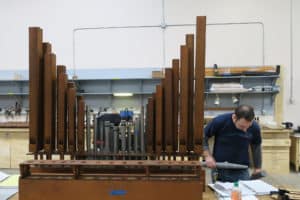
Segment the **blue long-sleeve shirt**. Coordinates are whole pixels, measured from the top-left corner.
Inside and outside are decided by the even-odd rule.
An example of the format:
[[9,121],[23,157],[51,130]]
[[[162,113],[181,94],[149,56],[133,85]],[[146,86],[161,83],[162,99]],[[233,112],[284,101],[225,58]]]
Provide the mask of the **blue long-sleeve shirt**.
[[[261,142],[261,134],[259,125],[254,121],[253,121],[252,125],[248,128],[247,132],[237,129],[232,119],[232,113],[229,113],[220,115],[215,118],[206,126],[204,130],[205,138],[204,150],[208,150],[208,146],[207,141],[209,137],[215,136],[214,147],[213,152],[213,156],[217,162],[225,162],[225,161],[249,166],[249,152],[248,154],[249,145],[255,146],[260,148]],[[260,156],[260,162],[255,162],[257,166],[254,167],[261,167],[261,154]]]

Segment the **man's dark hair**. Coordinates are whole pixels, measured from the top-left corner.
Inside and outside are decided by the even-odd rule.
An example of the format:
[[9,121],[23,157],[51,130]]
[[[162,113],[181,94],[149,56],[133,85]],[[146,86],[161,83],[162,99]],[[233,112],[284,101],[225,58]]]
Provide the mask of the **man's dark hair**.
[[241,105],[237,107],[234,112],[237,118],[237,120],[244,118],[244,119],[248,121],[252,121],[254,119],[254,115],[255,116],[253,107],[248,105]]

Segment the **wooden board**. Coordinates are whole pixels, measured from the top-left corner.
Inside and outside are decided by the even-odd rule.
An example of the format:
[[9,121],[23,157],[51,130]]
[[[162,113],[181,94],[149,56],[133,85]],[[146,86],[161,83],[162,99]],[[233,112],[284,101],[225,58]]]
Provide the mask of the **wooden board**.
[[84,100],[82,96],[78,96],[77,99],[77,138],[78,138],[77,142],[78,152],[84,152],[85,148],[85,133],[84,128],[85,110],[85,104]]
[[[138,200],[145,199],[143,200],[164,199],[180,200],[187,198],[190,200],[202,200],[202,193],[203,183],[199,181],[161,181],[153,180],[155,181],[147,180],[146,181],[140,180],[125,181],[115,180],[71,180],[63,180],[59,179],[55,180],[47,179],[38,180],[30,179],[20,179],[19,194],[19,200],[41,200],[39,199],[47,200],[65,200],[66,198],[74,200],[83,200],[81,199],[98,200],[100,196],[101,199],[110,200],[122,199],[123,200]],[[63,194],[59,191],[63,191]]]
[[[55,136],[55,113],[53,113],[53,112],[55,108],[55,104],[53,96],[55,96],[54,89],[55,85],[53,85],[53,84],[55,80],[53,80],[53,72],[56,68],[56,59],[55,54],[48,53],[44,55],[44,88],[43,92],[44,98],[43,97],[44,103],[44,131],[43,129],[44,137],[44,149],[48,155],[54,150],[55,146],[54,140]],[[48,46],[48,51],[49,51],[49,47]]]
[[189,84],[188,78],[189,74],[188,67],[188,48],[185,46],[181,46],[180,51],[180,132],[179,136],[180,140],[179,151],[183,153],[185,153],[187,150],[188,133],[189,129],[188,125],[190,124],[188,122],[189,118],[188,111],[189,105],[188,107],[189,99],[189,92],[188,88]]
[[164,129],[165,139],[166,151],[167,153],[171,153],[173,149],[172,145],[173,143],[173,136],[172,138],[173,132],[173,86],[173,73],[171,68],[166,68],[165,71],[165,76],[164,95]]
[[189,94],[188,103],[188,121],[187,150],[190,151],[194,151],[194,135],[193,137],[194,131],[193,133],[194,129],[194,36],[193,34],[190,34],[186,35],[186,45],[188,49],[188,96]]
[[277,149],[273,147],[272,149],[267,149],[263,148],[262,151],[263,162],[262,163],[262,167],[267,173],[282,174],[288,174],[290,169],[289,154],[289,148],[283,149]]
[[196,38],[195,71],[195,112],[195,116],[194,121],[195,119],[194,135],[195,145],[194,149],[196,153],[202,153],[202,140],[203,136],[204,114],[204,87],[205,65],[205,59],[206,37],[206,17],[204,16],[199,16],[197,17],[196,28]]
[[176,152],[178,149],[179,123],[178,117],[179,115],[179,59],[173,59],[172,62],[173,81],[173,132],[172,137],[173,145],[172,143],[173,148],[173,152]]
[[42,33],[42,29],[35,27],[30,27],[29,30],[29,126],[30,130],[29,141],[29,152],[36,152],[42,149],[42,143],[43,137],[42,139],[43,125],[43,110],[42,103],[43,105],[42,99],[43,95],[42,91],[43,71],[42,67],[43,65],[42,61],[43,55],[43,50],[42,39],[43,41]]
[[158,155],[162,152],[163,131],[164,130],[163,125],[163,86],[161,85],[157,85],[156,87],[155,106],[155,130],[156,148],[155,150]]
[[66,67],[61,65],[57,67],[57,146],[59,153],[61,153],[65,152],[66,144],[66,97],[67,77],[65,73],[66,69]]
[[68,149],[71,154],[75,153],[76,149],[76,134],[75,130],[76,126],[76,91],[75,84],[74,82],[70,82],[68,83],[67,96],[67,110],[68,124],[67,122],[68,130]]

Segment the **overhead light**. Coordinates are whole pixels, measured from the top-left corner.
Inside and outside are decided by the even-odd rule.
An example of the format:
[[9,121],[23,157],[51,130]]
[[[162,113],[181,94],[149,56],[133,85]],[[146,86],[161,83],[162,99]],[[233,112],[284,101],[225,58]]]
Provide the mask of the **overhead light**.
[[113,93],[113,96],[120,97],[128,97],[133,96],[133,93]]
[[234,104],[238,104],[239,103],[239,99],[234,95],[232,97],[232,103]]
[[216,99],[215,97],[214,104],[217,106],[221,105],[220,104],[220,99],[217,93],[216,95]]

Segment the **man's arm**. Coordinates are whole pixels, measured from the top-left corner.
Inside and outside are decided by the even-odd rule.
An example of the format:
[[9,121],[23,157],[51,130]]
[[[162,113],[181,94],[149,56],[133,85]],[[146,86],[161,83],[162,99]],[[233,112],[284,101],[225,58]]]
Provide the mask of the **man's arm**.
[[209,146],[208,141],[209,138],[205,135],[204,137],[203,144],[203,156],[204,156],[207,167],[211,168],[215,168],[216,166],[216,162],[212,155],[211,154],[209,150]]
[[253,174],[259,173],[261,172],[262,162],[262,161],[261,144],[252,144],[251,147],[252,154],[253,156],[254,170]]

